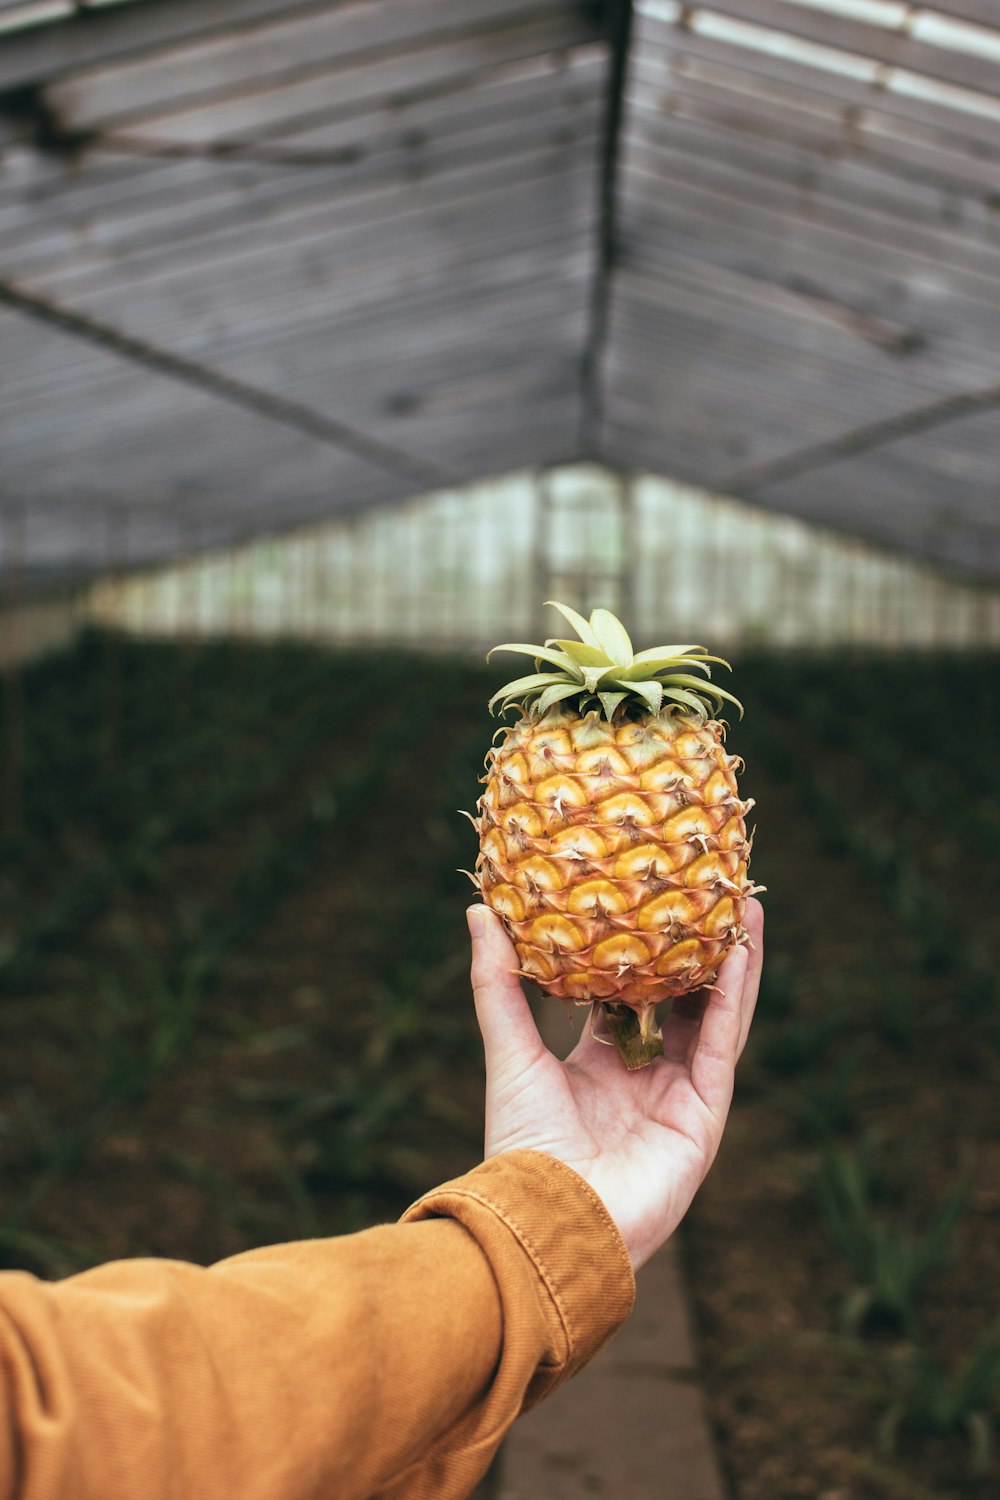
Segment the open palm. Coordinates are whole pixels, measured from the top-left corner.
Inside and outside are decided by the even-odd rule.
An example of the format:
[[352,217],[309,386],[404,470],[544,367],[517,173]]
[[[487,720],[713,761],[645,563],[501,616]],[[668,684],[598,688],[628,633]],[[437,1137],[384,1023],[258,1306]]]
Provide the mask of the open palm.
[[569,1058],[562,1063],[543,1044],[517,976],[518,958],[498,918],[484,906],[470,910],[473,951],[472,979],[487,1065],[486,1156],[520,1148],[547,1152],[576,1170],[600,1196],[621,1231],[636,1270],[669,1236],[681,1220],[717,1154],[732,1097],[735,1066],[745,1043],[757,996],[762,958],[763,912],[758,901],[747,902],[746,922],[752,947],[731,950],[714,985],[678,1001],[663,1024],[664,1056],[638,1072],[627,1072],[616,1051],[585,1031]]

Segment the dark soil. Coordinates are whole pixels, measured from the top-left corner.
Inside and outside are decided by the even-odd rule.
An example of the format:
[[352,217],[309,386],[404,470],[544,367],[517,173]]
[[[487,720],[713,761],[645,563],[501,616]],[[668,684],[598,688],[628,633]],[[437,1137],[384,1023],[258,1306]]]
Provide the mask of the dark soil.
[[[735,1500],[873,1500],[877,1497],[948,1500],[998,1494],[997,1465],[977,1477],[971,1470],[968,1436],[961,1431],[939,1436],[903,1431],[894,1449],[879,1440],[879,1425],[913,1344],[900,1327],[870,1321],[858,1330],[845,1329],[844,1306],[856,1283],[828,1233],[816,1186],[824,1150],[856,1151],[867,1140],[881,1165],[879,1212],[919,1233],[957,1189],[965,1198],[948,1263],[926,1280],[919,1297],[920,1341],[948,1371],[957,1371],[1000,1312],[1000,1143],[997,1138],[998,1060],[996,1014],[964,1015],[952,975],[927,975],[914,965],[906,936],[873,889],[844,858],[826,852],[798,797],[754,759],[746,781],[758,801],[754,876],[767,886],[767,965],[757,1022],[745,1057],[723,1151],[682,1232],[712,1414]],[[808,1108],[847,1059],[854,1061],[841,1118],[825,1130]],[[816,1055],[804,1062],[788,1039],[811,1020]]]
[[[113,1257],[154,1253],[206,1263],[263,1242],[346,1231],[395,1216],[428,1185],[471,1167],[481,1154],[483,1068],[468,988],[464,917],[475,836],[455,809],[472,806],[489,733],[487,673],[451,663],[413,660],[388,683],[381,707],[360,711],[350,698],[359,667],[349,658],[326,658],[320,674],[284,648],[273,670],[306,686],[262,723],[247,723],[244,704],[268,682],[268,650],[164,664],[164,649],[127,648],[118,764],[135,768],[173,736],[181,744],[216,715],[227,731],[199,769],[151,775],[146,806],[137,791],[111,831],[121,841],[135,824],[191,796],[214,767],[237,777],[339,694],[346,706],[276,776],[213,823],[190,822],[86,920],[49,941],[39,961],[0,996],[0,1263],[55,1276]],[[974,1477],[967,1433],[900,1429],[894,1452],[878,1429],[916,1346],[953,1372],[1000,1313],[1000,1160],[996,1007],[977,973],[932,967],[885,891],[817,820],[765,738],[755,744],[749,724],[730,738],[751,764],[744,784],[758,801],[754,878],[768,886],[766,981],[723,1152],[683,1232],[711,1409],[734,1500],[954,1500],[998,1494],[998,1469]],[[919,1289],[916,1331],[880,1318],[844,1319],[856,1280],[830,1236],[816,1187],[825,1156],[869,1151],[877,1213],[919,1235],[958,1187],[965,1196],[947,1261]],[[66,813],[3,851],[2,884],[21,923],[111,837],[98,816]],[[849,817],[892,808],[893,787],[867,781],[844,746],[819,751],[803,730],[816,785],[850,787]],[[94,741],[107,657],[90,656],[55,686]],[[49,782],[38,768],[34,817],[61,798],[67,774],[54,760]],[[158,671],[185,694],[178,703],[150,688],[130,718],[129,703]],[[53,716],[52,691],[28,677],[28,714]],[[407,676],[418,690],[401,712],[392,705]],[[937,871],[962,868],[954,850],[935,856]],[[996,941],[990,892],[979,925]],[[62,744],[57,717],[36,743]],[[784,752],[800,743],[784,709]],[[953,885],[947,898],[967,912],[973,903]]]
[[[36,974],[0,1001],[0,1162],[3,1168],[2,1262],[53,1275],[121,1255],[156,1254],[209,1262],[250,1246],[303,1235],[336,1233],[395,1216],[430,1183],[464,1171],[481,1157],[483,1083],[480,1044],[467,994],[466,881],[455,868],[474,858],[469,827],[453,809],[475,801],[477,768],[490,728],[483,712],[484,673],[449,669],[441,678],[461,732],[457,739],[445,713],[400,747],[364,801],[340,808],[298,877],[284,880],[259,926],[226,953],[201,997],[189,1038],[151,1079],[142,1072],[158,1004],[175,1002],[186,934],[205,934],[229,920],[239,880],[268,836],[277,845],[305,814],[319,775],[331,780],[371,764],[388,716],[377,708],[327,734],[270,793],[241,808],[239,818],[165,850],[154,880],[131,882],[87,927],[48,955]],[[335,665],[328,691],[339,690]]]

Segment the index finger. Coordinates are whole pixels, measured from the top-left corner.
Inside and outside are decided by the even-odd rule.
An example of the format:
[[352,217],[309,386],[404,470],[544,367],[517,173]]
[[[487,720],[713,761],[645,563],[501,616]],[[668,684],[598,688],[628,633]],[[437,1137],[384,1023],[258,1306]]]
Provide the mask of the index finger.
[[488,1069],[494,1069],[510,1062],[525,1068],[545,1050],[520,982],[517,954],[498,916],[487,906],[472,906],[467,913],[472,943],[472,964],[471,975],[476,1013],[482,1035]]
[[760,902],[752,897],[747,900],[744,918],[744,924],[749,935],[748,963],[742,998],[741,1029],[737,1057],[742,1055],[755,1011],[761,978],[764,950],[763,942],[764,912]]
[[700,1098],[721,1125],[725,1120],[733,1092],[735,1067],[739,1052],[742,1028],[743,997],[748,967],[747,949],[741,945],[732,949],[724,960],[714,984],[705,988],[707,997],[700,1030],[691,1062],[691,1081]]

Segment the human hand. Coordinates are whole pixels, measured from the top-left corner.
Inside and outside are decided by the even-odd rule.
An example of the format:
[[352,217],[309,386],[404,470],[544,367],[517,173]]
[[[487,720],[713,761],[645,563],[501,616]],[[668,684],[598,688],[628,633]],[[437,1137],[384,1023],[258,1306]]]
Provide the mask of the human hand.
[[759,901],[748,899],[745,920],[753,947],[738,946],[727,955],[714,986],[677,1000],[662,1026],[665,1055],[640,1071],[627,1071],[614,1047],[602,1045],[585,1031],[566,1062],[558,1061],[543,1044],[517,976],[518,959],[499,918],[487,907],[470,907],[469,924],[473,942],[472,980],[487,1064],[486,1157],[519,1148],[546,1152],[572,1167],[598,1193],[619,1228],[636,1270],[661,1246],[679,1224],[716,1156],[732,1099],[735,1066],[745,1044],[756,1001],[762,962],[763,911]]

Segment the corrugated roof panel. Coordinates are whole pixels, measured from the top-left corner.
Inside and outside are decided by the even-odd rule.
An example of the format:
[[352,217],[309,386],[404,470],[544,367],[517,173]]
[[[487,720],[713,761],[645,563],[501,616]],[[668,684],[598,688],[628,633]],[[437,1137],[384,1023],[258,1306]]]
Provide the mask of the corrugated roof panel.
[[[8,379],[0,394],[5,482],[11,499],[62,517],[35,559],[46,574],[100,550],[88,534],[108,507],[135,507],[134,556],[168,549],[167,535],[200,513],[202,541],[412,493],[417,472],[463,477],[593,453],[711,485],[746,484],[756,500],[1000,574],[1000,541],[988,524],[1000,439],[997,411],[960,405],[970,390],[1000,388],[1000,249],[994,224],[1000,168],[1000,17],[980,0],[911,7],[894,0],[715,0],[703,6],[643,0],[635,8],[613,196],[602,193],[611,11],[558,0],[363,0],[326,5],[295,0],[172,0],[171,5],[108,4],[89,16],[12,30],[0,57],[0,112],[0,277]],[[917,424],[856,452],[851,434],[911,413]],[[933,518],[946,504],[962,522],[945,547]],[[30,17],[33,5],[0,3],[0,21]]]
[[[408,493],[406,484],[374,467],[364,483],[359,459],[284,427],[279,403],[318,413],[458,480],[488,469],[573,456],[578,438],[582,347],[587,337],[597,235],[597,161],[607,75],[607,46],[574,5],[512,6],[504,0],[420,0],[407,6],[371,1],[264,15],[252,4],[240,31],[198,30],[198,36],[127,52],[59,76],[44,96],[66,134],[82,143],[65,161],[24,144],[12,175],[0,174],[0,273],[65,312],[81,338],[15,323],[19,379],[0,393],[0,420],[17,433],[5,453],[8,482],[31,503],[78,500],[81,530],[107,505],[136,503],[139,493],[240,535],[275,507],[282,476],[281,522],[316,513],[325,483],[331,510]],[[218,421],[219,385],[198,391],[198,368],[232,385],[234,400],[256,409],[273,395],[268,415]],[[48,424],[61,434],[42,457],[32,457]]]
[[[677,11],[662,0],[642,0],[637,11],[619,183],[619,256],[604,371],[604,452],[616,463],[641,465],[721,488],[746,486],[756,501],[943,557],[930,517],[947,510],[975,519],[947,543],[947,562],[990,573],[1000,572],[1000,528],[985,527],[983,517],[999,499],[994,478],[1000,458],[1000,252],[992,206],[1000,173],[996,74],[989,94],[950,83],[946,75],[983,78],[986,58],[937,47],[960,33],[928,24],[915,38],[916,11],[899,18],[889,5],[758,0]],[[897,57],[929,66],[933,37],[940,77],[890,65],[887,47],[898,20]],[[806,466],[795,477],[768,482],[766,476],[797,455]],[[871,450],[851,454],[851,437],[880,422]],[[917,425],[909,436],[892,440],[889,424],[910,416]],[[966,393],[986,393],[975,416],[960,416]],[[964,443],[975,430],[977,463],[969,463]]]
[[64,19],[74,13],[74,0],[6,0],[0,8],[0,35]]

